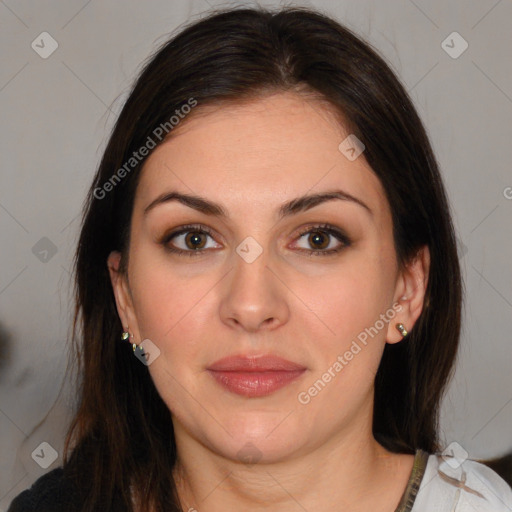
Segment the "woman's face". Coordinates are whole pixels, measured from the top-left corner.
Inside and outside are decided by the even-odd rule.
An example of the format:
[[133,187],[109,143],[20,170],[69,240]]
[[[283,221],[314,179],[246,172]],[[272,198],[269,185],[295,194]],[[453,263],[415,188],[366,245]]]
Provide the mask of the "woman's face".
[[[420,265],[399,274],[393,241],[390,209],[382,187],[362,155],[354,159],[353,153],[341,144],[348,135],[322,105],[292,93],[281,93],[249,104],[208,110],[184,120],[145,162],[134,202],[127,279],[116,271],[120,254],[111,253],[109,265],[120,316],[138,343],[144,339],[151,359],[148,369],[158,391],[172,413],[178,448],[186,443],[198,443],[216,453],[232,459],[275,461],[307,452],[343,433],[349,440],[371,434],[373,383],[386,341],[394,344],[402,339],[394,324],[402,322],[409,330],[421,311],[425,276]],[[202,202],[161,199],[171,193],[202,197]],[[306,200],[298,198],[337,193],[339,198]]]

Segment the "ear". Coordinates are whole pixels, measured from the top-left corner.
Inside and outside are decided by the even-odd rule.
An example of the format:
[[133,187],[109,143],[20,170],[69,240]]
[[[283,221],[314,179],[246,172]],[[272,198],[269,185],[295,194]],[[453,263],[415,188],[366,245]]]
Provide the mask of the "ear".
[[410,332],[421,313],[424,307],[425,294],[428,282],[430,265],[430,254],[428,246],[423,246],[417,253],[413,260],[407,264],[405,269],[400,274],[396,283],[394,300],[393,304],[399,304],[401,308],[396,307],[397,315],[389,322],[386,341],[389,343],[396,343],[401,341],[403,337],[396,327],[396,323],[402,323],[406,330]]
[[134,310],[131,293],[129,287],[127,276],[119,270],[121,259],[121,253],[117,251],[112,251],[107,258],[107,264],[109,272],[116,303],[118,314],[124,329],[129,331],[135,337],[132,339],[140,339],[139,329]]

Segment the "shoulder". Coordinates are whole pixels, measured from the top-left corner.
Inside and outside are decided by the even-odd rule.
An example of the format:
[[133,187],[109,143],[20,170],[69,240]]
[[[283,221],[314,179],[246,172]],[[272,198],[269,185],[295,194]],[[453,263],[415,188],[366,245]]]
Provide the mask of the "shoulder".
[[461,512],[508,512],[512,512],[512,489],[498,474],[486,465],[471,459],[462,459],[434,454],[430,454],[424,474],[414,503],[413,512],[421,512],[425,511],[434,512],[454,511]]
[[64,510],[69,511],[73,510],[73,504],[76,503],[76,497],[72,487],[66,478],[62,467],[58,467],[40,477],[34,482],[30,488],[17,495],[11,503],[7,512],[56,512],[60,510]]

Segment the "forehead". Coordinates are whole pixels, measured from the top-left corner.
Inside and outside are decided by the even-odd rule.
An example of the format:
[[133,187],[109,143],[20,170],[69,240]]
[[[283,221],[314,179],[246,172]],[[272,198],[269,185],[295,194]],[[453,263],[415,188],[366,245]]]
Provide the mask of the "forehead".
[[226,209],[247,208],[249,203],[267,209],[272,204],[277,205],[293,197],[339,187],[371,204],[374,210],[387,210],[387,202],[379,180],[362,156],[351,162],[340,150],[339,145],[349,134],[336,115],[321,102],[305,98],[295,93],[280,93],[242,104],[200,107],[200,105],[171,132],[166,140],[154,150],[145,163],[137,190],[135,207],[143,208],[156,196],[167,190],[197,194],[226,205]]

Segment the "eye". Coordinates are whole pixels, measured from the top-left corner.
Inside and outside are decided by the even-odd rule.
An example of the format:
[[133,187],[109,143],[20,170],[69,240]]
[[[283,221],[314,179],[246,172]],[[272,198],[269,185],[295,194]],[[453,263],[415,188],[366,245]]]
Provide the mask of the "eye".
[[301,249],[307,252],[311,255],[328,255],[338,253],[345,247],[350,246],[351,242],[349,238],[342,232],[336,228],[327,224],[315,226],[309,226],[301,232],[298,238],[300,240],[305,238],[305,243],[310,247],[301,247]]
[[208,238],[213,239],[212,233],[207,227],[199,225],[189,225],[187,226],[183,226],[176,230],[164,235],[161,241],[159,241],[168,251],[179,254],[185,254],[189,256],[194,256],[199,255],[206,249],[216,248],[216,245],[208,245]]
[[[220,246],[215,244],[211,230],[205,226],[199,225],[186,225],[164,235],[159,243],[164,246],[167,251],[181,255],[194,256],[198,256],[204,253],[206,249],[214,249]],[[339,252],[344,248],[351,245],[351,240],[340,230],[328,224],[321,224],[323,225],[308,226],[299,233],[298,240],[305,239],[305,243],[310,247],[299,247],[301,252],[305,252],[312,256],[315,255],[331,255]],[[208,237],[213,243],[208,244]]]

